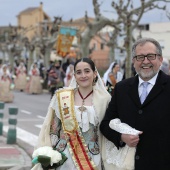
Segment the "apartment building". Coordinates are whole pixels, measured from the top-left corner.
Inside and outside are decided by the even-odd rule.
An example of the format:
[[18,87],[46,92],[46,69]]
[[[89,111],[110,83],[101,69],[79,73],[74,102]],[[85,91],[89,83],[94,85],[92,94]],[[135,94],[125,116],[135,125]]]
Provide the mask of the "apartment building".
[[156,39],[160,44],[162,48],[163,56],[169,60],[170,60],[170,22],[162,22],[158,23],[153,23],[145,24],[141,24],[137,27],[133,33],[133,34],[136,40],[139,37],[150,37]]
[[25,31],[25,35],[30,41],[34,36],[35,35],[39,35],[43,34],[44,30],[49,28],[51,25],[51,20],[49,16],[44,12],[43,7],[43,3],[41,2],[39,6],[40,7],[30,7],[22,11],[17,15],[18,25],[19,28],[22,28],[21,31]]

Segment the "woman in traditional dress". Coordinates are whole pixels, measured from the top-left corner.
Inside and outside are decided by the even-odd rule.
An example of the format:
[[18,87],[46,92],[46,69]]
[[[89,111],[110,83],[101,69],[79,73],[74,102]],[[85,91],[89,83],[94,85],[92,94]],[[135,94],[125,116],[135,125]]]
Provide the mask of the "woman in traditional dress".
[[41,81],[40,72],[38,68],[36,63],[34,63],[31,67],[29,73],[30,79],[27,85],[27,89],[26,89],[28,93],[33,94],[38,94],[42,93],[42,86]]
[[123,75],[120,71],[120,67],[118,63],[114,62],[109,66],[109,68],[105,73],[103,77],[104,82],[107,88],[107,89],[111,95],[113,95],[114,87],[116,83],[122,80],[123,76]]
[[[99,127],[100,122],[104,116],[106,109],[111,98],[110,94],[107,91],[98,73],[92,60],[88,58],[82,58],[77,61],[74,66],[74,75],[70,84],[69,87],[65,87],[62,89],[57,90],[52,99],[49,106],[46,118],[41,129],[38,140],[38,144],[36,148],[43,148],[44,146],[48,146],[52,147],[57,150],[61,153],[64,153],[68,160],[52,165],[58,170],[80,170],[104,170],[102,159],[102,152],[106,152],[101,149],[102,143],[104,137],[100,134]],[[46,161],[39,161],[31,170],[53,169],[50,165],[45,167],[43,164]]]
[[0,101],[5,102],[13,102],[14,96],[10,89],[12,81],[11,76],[9,72],[9,70],[7,70],[7,65],[4,64],[2,67],[0,81]]
[[16,73],[16,78],[14,79],[15,85],[15,89],[22,91],[25,90],[27,82],[27,79],[26,68],[23,62],[22,61],[18,67],[17,66]]
[[66,87],[68,87],[71,81],[74,74],[74,65],[72,64],[70,64],[66,70],[66,77],[64,79],[64,83]]

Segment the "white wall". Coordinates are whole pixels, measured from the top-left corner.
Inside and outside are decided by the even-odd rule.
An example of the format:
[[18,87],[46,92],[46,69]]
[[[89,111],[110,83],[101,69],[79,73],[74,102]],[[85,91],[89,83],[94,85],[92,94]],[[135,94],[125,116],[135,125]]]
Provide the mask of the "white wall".
[[[163,57],[164,57],[170,60],[170,22],[165,22],[167,23],[151,23],[149,26],[149,31],[142,31],[141,33],[142,37],[148,37],[156,39],[160,44],[163,48],[162,47]],[[136,29],[133,33],[133,34],[135,38],[136,39],[139,35],[139,30]]]

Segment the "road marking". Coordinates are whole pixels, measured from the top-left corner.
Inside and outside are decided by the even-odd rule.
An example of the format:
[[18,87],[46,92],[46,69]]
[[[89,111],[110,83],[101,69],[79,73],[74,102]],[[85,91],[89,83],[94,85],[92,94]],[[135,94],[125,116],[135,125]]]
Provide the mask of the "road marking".
[[[25,142],[30,144],[30,145],[34,147],[35,146],[36,146],[38,140],[38,136],[37,136],[33,134],[18,127],[16,128],[17,130],[17,138]],[[7,134],[8,131],[9,126],[8,128],[8,126],[4,126],[3,129]]]
[[23,121],[30,122],[39,122],[43,120],[37,119],[17,119],[18,122],[25,122]]
[[[39,122],[43,120],[37,119],[17,119],[18,122]],[[8,122],[10,120],[8,119],[3,119],[3,122]]]
[[4,147],[0,146],[0,150],[2,147],[2,149],[7,148],[15,148],[11,146],[12,147],[8,146],[10,147],[2,146]]
[[46,118],[39,115],[36,117],[43,119],[44,119]]
[[33,113],[30,112],[25,110],[20,110],[20,111],[29,115]]
[[41,129],[42,125],[43,124],[39,125],[36,125],[34,126]]

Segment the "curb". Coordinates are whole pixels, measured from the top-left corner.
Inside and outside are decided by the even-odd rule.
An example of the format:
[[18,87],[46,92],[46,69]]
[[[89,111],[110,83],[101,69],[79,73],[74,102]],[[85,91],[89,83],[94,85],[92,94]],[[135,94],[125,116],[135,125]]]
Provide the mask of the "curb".
[[[30,170],[32,167],[32,161],[31,157],[32,153],[30,153],[27,149],[30,148],[28,146],[30,144],[25,144],[27,143],[20,141],[18,138],[17,140],[18,150],[20,150],[24,158],[25,164],[26,165],[18,166],[14,167],[8,170]],[[24,148],[24,146],[27,146],[28,147],[28,148]]]
[[18,166],[14,167],[7,170],[30,170],[30,167],[28,166]]
[[18,142],[15,146],[19,151],[20,149],[21,154],[22,153],[25,164],[25,165],[10,166],[6,166],[2,167],[0,165],[0,170],[30,170],[32,167],[31,158],[30,157],[26,152],[26,151],[18,146],[17,147],[18,144]]
[[[31,154],[29,153],[28,152],[26,148],[24,148],[24,146],[28,146],[29,144],[24,143],[17,139],[17,141],[15,145],[16,148],[22,153],[25,164],[25,165],[9,166],[4,167],[0,167],[0,170],[30,170],[32,167]],[[7,133],[4,133],[2,137],[7,138]]]

